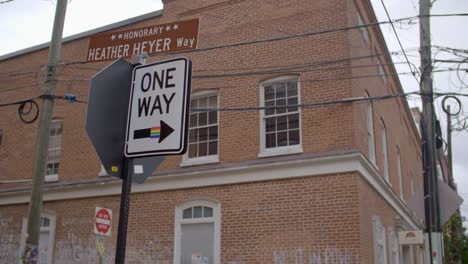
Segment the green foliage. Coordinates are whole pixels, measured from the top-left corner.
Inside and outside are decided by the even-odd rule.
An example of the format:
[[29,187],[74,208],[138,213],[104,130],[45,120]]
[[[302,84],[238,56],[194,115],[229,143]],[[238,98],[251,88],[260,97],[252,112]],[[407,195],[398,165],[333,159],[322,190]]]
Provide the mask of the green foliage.
[[444,227],[444,243],[445,259],[445,263],[460,263],[458,262],[460,259],[462,264],[468,264],[468,237],[466,233],[466,229],[463,227],[463,223],[465,220],[465,218],[460,216],[459,212],[457,212],[449,220]]

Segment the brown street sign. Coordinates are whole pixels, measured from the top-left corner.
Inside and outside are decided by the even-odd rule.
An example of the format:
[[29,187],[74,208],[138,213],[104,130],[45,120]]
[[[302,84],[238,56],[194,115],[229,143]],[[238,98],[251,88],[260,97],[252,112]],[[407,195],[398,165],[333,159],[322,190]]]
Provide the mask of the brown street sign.
[[98,34],[90,37],[90,41],[86,60],[89,62],[111,60],[119,58],[127,58],[145,52],[149,54],[172,52],[195,49],[197,46],[199,23],[197,18],[192,20],[181,21],[170,23],[150,26],[122,31]]

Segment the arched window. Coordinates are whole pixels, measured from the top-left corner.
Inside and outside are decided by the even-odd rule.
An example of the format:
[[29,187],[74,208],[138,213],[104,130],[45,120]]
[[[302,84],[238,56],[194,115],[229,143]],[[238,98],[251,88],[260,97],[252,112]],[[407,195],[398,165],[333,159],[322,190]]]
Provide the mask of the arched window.
[[404,202],[404,198],[403,181],[402,177],[401,160],[401,155],[399,147],[397,145],[396,149],[397,157],[397,173],[399,184],[400,193],[400,197]]
[[382,147],[383,167],[383,171],[385,180],[390,184],[389,174],[388,159],[387,137],[386,127],[384,122],[382,118],[381,121],[381,131]]
[[195,263],[209,263],[220,264],[220,204],[216,202],[208,200],[195,200],[184,203],[176,207],[175,215],[174,264]]
[[393,228],[389,228],[389,245],[390,259],[390,263],[393,264],[398,264],[400,263],[399,258],[399,244],[395,233],[393,230]]
[[298,106],[300,103],[300,86],[298,76],[289,76],[287,77],[281,77],[269,80],[262,83],[260,89],[260,105],[266,108],[261,111],[260,130],[260,150],[259,157],[281,155],[297,153],[302,152],[301,129],[301,110]]
[[373,223],[373,227],[374,247],[374,251],[375,263],[378,264],[387,264],[386,243],[386,235],[385,228],[382,223],[379,216],[374,216],[372,221]]
[[[375,166],[376,162],[375,139],[374,135],[374,131],[373,112],[372,102],[373,101],[369,100],[366,107],[367,121],[367,131],[368,145],[369,159]],[[370,97],[368,93],[366,91],[366,97],[368,98]]]

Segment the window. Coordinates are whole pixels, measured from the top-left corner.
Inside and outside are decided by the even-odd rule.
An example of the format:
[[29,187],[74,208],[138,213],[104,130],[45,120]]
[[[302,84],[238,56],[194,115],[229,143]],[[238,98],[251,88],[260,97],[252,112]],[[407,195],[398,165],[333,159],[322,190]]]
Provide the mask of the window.
[[175,229],[174,264],[198,263],[220,264],[220,207],[219,203],[205,200],[199,201],[192,201],[176,207]]
[[410,186],[411,184],[410,188],[411,186],[411,195],[414,195],[414,175],[411,175],[411,181]]
[[[375,165],[376,165],[376,158],[375,145],[374,130],[373,115],[373,111],[372,102],[370,99],[367,104],[367,129],[369,158],[371,162]],[[366,97],[371,97],[366,92]]]
[[381,121],[382,121],[381,133],[382,141],[382,147],[383,167],[383,171],[385,180],[390,184],[389,176],[388,161],[387,141],[387,137],[385,124],[382,119]]
[[362,38],[366,44],[369,42],[369,34],[367,29],[368,28],[364,26],[364,23],[362,18],[360,14],[358,12],[357,15],[357,26],[363,26],[358,28],[361,34]]
[[[188,150],[183,159],[182,166],[218,162],[219,160],[218,156],[219,128],[219,111],[195,111],[190,114],[189,135],[189,141]],[[191,105],[191,109],[199,109],[218,108],[218,96],[217,92],[208,91],[196,94],[192,96]]]
[[387,264],[386,248],[386,244],[385,229],[379,217],[374,217],[373,220],[373,224],[374,246],[374,251],[375,263],[378,264]]
[[392,230],[390,230],[389,233],[389,244],[390,258],[391,264],[398,264],[400,263],[399,258],[399,245],[395,232]]
[[396,151],[397,155],[397,174],[399,182],[400,196],[400,197],[404,202],[404,196],[403,183],[401,167],[401,158],[400,149],[397,147]]
[[378,74],[381,78],[386,85],[387,83],[387,78],[386,73],[384,67],[382,63],[379,58]]
[[302,152],[301,139],[301,120],[299,104],[300,104],[300,89],[297,77],[285,77],[278,78],[262,83],[261,88],[261,105],[267,108],[261,111],[261,122],[260,126],[261,140],[261,149],[258,157],[289,154]]
[[50,126],[48,153],[47,160],[46,174],[45,181],[58,181],[58,173],[60,161],[61,148],[62,134],[62,120],[52,120]]
[[[40,218],[40,224],[38,260],[37,263],[40,264],[48,264],[52,263],[53,256],[53,252],[55,236],[55,216],[50,215],[46,214],[42,214]],[[23,217],[21,247],[19,253],[20,254],[24,253],[24,249],[26,242],[27,219]]]

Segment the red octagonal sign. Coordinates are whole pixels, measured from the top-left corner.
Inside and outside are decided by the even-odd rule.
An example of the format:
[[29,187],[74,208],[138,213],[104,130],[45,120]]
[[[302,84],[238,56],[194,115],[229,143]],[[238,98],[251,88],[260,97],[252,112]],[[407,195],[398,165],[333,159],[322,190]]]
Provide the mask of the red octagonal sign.
[[111,232],[112,216],[112,210],[104,208],[96,207],[95,217],[94,232],[99,235],[103,235],[110,236]]

